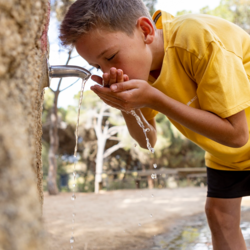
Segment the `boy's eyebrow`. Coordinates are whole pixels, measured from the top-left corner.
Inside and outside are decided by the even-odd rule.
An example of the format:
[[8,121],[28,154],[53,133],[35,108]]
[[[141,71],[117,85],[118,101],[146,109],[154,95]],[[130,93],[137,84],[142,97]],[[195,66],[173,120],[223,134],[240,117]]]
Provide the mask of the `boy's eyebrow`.
[[105,50],[96,58],[98,59],[103,55],[109,50],[109,48]]
[[96,58],[98,59],[103,55],[109,50],[112,48],[113,47],[106,49]]

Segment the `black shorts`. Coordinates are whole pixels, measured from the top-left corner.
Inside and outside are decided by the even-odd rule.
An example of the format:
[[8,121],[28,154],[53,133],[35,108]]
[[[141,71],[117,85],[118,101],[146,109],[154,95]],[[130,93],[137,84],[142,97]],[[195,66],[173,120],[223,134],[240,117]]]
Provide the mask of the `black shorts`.
[[207,184],[208,188],[207,193],[207,197],[220,198],[237,198],[245,196],[250,196],[250,171],[230,171],[218,170],[210,168],[207,167]]

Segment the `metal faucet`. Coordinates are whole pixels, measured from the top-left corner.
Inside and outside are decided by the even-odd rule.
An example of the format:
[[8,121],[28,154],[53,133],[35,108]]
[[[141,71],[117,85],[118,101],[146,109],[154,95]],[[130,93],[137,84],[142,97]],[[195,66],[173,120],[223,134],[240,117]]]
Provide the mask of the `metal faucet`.
[[50,79],[53,78],[72,77],[76,77],[80,78],[84,80],[88,80],[91,75],[91,73],[87,70],[84,68],[78,66],[66,65],[56,65],[50,66],[50,65],[47,59],[47,66],[48,78],[48,82],[49,86],[43,86],[45,87],[49,87],[50,85]]
[[84,68],[76,66],[66,65],[53,65],[55,66],[50,66],[48,67],[49,73],[49,77],[52,78],[72,77],[76,77],[81,78],[84,80],[87,80],[91,75],[91,73],[87,70]]

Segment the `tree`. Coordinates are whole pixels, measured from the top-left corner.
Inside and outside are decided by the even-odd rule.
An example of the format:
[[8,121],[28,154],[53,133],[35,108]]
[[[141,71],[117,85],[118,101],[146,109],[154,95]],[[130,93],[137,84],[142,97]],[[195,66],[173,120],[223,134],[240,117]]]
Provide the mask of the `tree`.
[[221,17],[236,24],[242,28],[247,32],[250,34],[250,0],[221,0],[220,5],[214,9],[210,11],[209,7],[205,7],[200,10],[200,12],[204,14],[208,14]]
[[[121,142],[118,137],[112,137],[119,132],[120,132],[126,128],[126,126],[115,126],[109,127],[109,122],[107,119],[104,126],[102,125],[104,116],[109,116],[112,114],[106,111],[110,108],[104,103],[103,102],[101,109],[96,118],[94,126],[97,138],[97,143],[98,147],[96,159],[95,188],[95,193],[98,193],[100,189],[100,185],[102,181],[103,164],[103,160],[117,150],[123,146],[122,142]],[[117,144],[109,148],[105,151],[105,146],[106,142],[108,139],[115,140],[119,141]]]

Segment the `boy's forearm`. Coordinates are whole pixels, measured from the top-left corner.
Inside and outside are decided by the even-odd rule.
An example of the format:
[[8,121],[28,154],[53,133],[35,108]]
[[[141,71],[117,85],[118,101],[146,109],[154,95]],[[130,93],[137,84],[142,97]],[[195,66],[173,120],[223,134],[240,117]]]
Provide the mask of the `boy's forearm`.
[[[127,114],[127,113],[122,111],[123,116],[124,118],[130,134],[138,143],[141,147],[147,149],[147,147],[145,135],[142,129],[138,124],[135,117],[131,114]],[[154,127],[150,124],[147,122],[145,118],[141,116],[141,112],[138,112],[138,110],[135,110],[136,114],[140,117],[142,122],[144,123],[145,128],[150,128],[150,132],[147,133],[151,146],[154,147],[155,144],[157,139],[156,131]]]
[[210,112],[203,110],[190,107],[167,96],[160,91],[156,90],[156,98],[151,101],[150,108],[154,109],[162,113],[189,129],[208,138],[226,146],[235,148],[240,147],[237,139],[238,135],[237,132],[233,126],[228,120],[224,118],[224,119]]

